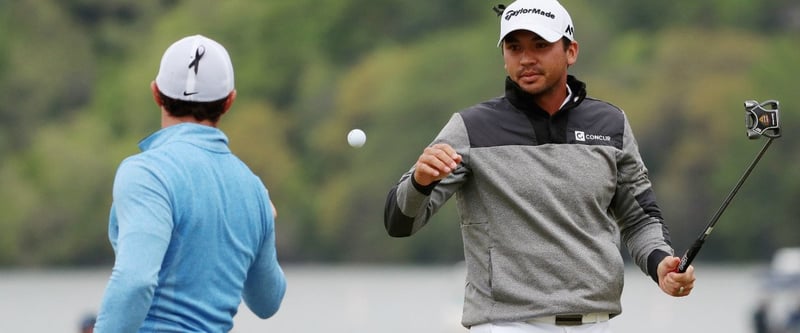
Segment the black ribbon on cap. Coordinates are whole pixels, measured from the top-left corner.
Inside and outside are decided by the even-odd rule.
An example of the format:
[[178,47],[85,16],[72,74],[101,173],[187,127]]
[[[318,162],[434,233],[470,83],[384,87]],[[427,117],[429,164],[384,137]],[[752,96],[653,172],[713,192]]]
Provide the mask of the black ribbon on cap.
[[502,4],[495,5],[497,6],[492,7],[493,11],[495,12],[498,17],[502,15],[506,7],[506,6]]

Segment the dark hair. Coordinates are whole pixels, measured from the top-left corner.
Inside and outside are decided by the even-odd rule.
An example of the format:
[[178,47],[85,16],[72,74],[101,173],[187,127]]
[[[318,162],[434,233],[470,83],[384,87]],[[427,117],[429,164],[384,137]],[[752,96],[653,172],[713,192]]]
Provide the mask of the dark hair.
[[159,91],[159,97],[166,111],[171,115],[176,117],[193,116],[196,120],[201,121],[207,120],[216,123],[224,112],[225,104],[228,96],[218,100],[207,102],[193,102],[180,100],[169,97]]
[[564,50],[566,51],[570,46],[572,42],[571,40],[566,37],[562,37],[561,39],[563,46]]

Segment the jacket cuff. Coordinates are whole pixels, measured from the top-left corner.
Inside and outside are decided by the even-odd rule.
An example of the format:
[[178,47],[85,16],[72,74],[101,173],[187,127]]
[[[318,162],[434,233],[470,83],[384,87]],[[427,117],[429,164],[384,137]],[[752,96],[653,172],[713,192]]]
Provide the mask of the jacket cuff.
[[427,196],[431,194],[433,190],[440,181],[436,181],[428,185],[422,185],[416,182],[416,181],[412,172],[410,176],[410,180],[414,188],[421,193]]
[[665,257],[670,256],[670,254],[662,250],[657,249],[652,251],[648,257],[647,262],[647,271],[651,278],[658,284],[658,276],[657,269],[659,264]]

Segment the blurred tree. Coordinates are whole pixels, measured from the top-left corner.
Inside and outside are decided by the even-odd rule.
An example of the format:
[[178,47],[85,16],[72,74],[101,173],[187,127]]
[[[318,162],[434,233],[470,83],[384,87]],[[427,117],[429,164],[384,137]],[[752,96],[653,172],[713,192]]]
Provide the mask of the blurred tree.
[[[0,2],[0,18],[7,29],[0,29],[0,94],[7,102],[0,107],[0,265],[97,264],[112,261],[106,228],[113,174],[121,159],[137,152],[136,142],[159,128],[159,113],[149,92],[163,49],[179,37],[201,33],[224,42],[236,67],[237,102],[222,124],[234,149],[265,182],[280,213],[277,224],[279,256],[290,261],[454,261],[463,258],[454,204],[446,205],[424,230],[410,239],[391,239],[383,232],[382,211],[386,192],[410,166],[453,112],[502,93],[503,72],[500,51],[496,48],[497,20],[490,3],[475,0],[426,3],[395,0],[379,4],[360,0],[275,2],[225,1],[46,0],[29,2]],[[744,139],[741,112],[744,99],[779,99],[784,107],[782,123],[787,128],[800,120],[791,105],[800,105],[793,81],[800,68],[797,40],[800,5],[787,0],[654,3],[617,0],[602,2],[567,0],[582,44],[579,63],[570,70],[588,83],[590,95],[611,101],[627,111],[679,252],[688,246],[741,174],[760,144]],[[795,224],[800,209],[793,201],[800,189],[793,165],[800,155],[791,130],[786,130],[738,195],[702,255],[702,260],[762,259],[778,246],[797,245],[800,229]],[[367,131],[367,145],[357,150],[345,145],[345,134],[356,126]]]
[[712,29],[723,27],[737,27],[743,30],[770,33],[790,29],[795,31],[799,30],[800,5],[791,0],[725,0],[703,1],[682,0],[667,2],[647,2],[627,0],[612,0],[595,4],[605,15],[617,18],[617,29],[622,30],[640,29],[652,31],[678,26]]
[[46,126],[39,130],[29,149],[13,164],[19,167],[14,186],[2,189],[2,197],[12,199],[20,195],[34,201],[20,201],[26,205],[10,207],[15,217],[11,226],[18,231],[16,239],[11,241],[19,256],[17,263],[27,265],[56,264],[95,264],[107,261],[112,252],[107,245],[106,223],[110,204],[110,190],[116,163],[115,154],[108,154],[116,147],[109,145],[107,127],[90,119],[85,118],[65,126]]
[[92,64],[94,57],[90,50],[86,36],[77,32],[72,24],[51,1],[34,1],[32,2],[14,2],[5,7],[5,24],[14,29],[3,29],[2,48],[6,51],[0,60],[7,69],[0,78],[0,98],[8,102],[0,105],[0,130],[7,146],[0,150],[9,150],[18,151],[25,148],[29,142],[31,133],[44,124],[66,119],[91,98],[93,75]]
[[378,46],[409,42],[424,37],[441,29],[474,26],[475,22],[485,16],[492,16],[491,8],[492,4],[478,1],[464,1],[452,0],[429,2],[422,2],[403,0],[392,0],[382,1],[378,6],[374,1],[364,0],[355,0],[351,1],[341,1],[332,12],[329,20],[321,33],[322,50],[337,64],[351,64],[368,51]]

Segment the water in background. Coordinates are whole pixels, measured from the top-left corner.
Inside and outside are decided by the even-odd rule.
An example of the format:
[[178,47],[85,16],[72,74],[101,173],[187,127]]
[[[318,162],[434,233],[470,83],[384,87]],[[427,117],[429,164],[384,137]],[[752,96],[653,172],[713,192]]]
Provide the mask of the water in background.
[[[272,319],[260,320],[242,306],[235,320],[234,333],[267,332],[299,333],[312,332],[341,333],[376,332],[467,333],[460,325],[464,272],[463,265],[445,266],[284,266],[288,281],[288,289],[281,310]],[[614,333],[640,332],[659,333],[725,332],[730,333],[752,332],[751,317],[757,304],[764,266],[718,266],[699,263],[696,267],[697,283],[692,295],[685,298],[673,298],[663,294],[652,280],[633,267],[627,268],[623,300],[623,314],[611,321]],[[58,270],[24,271],[0,271],[0,332],[53,333],[77,333],[80,321],[87,313],[94,313],[99,305],[110,269],[70,271]]]

